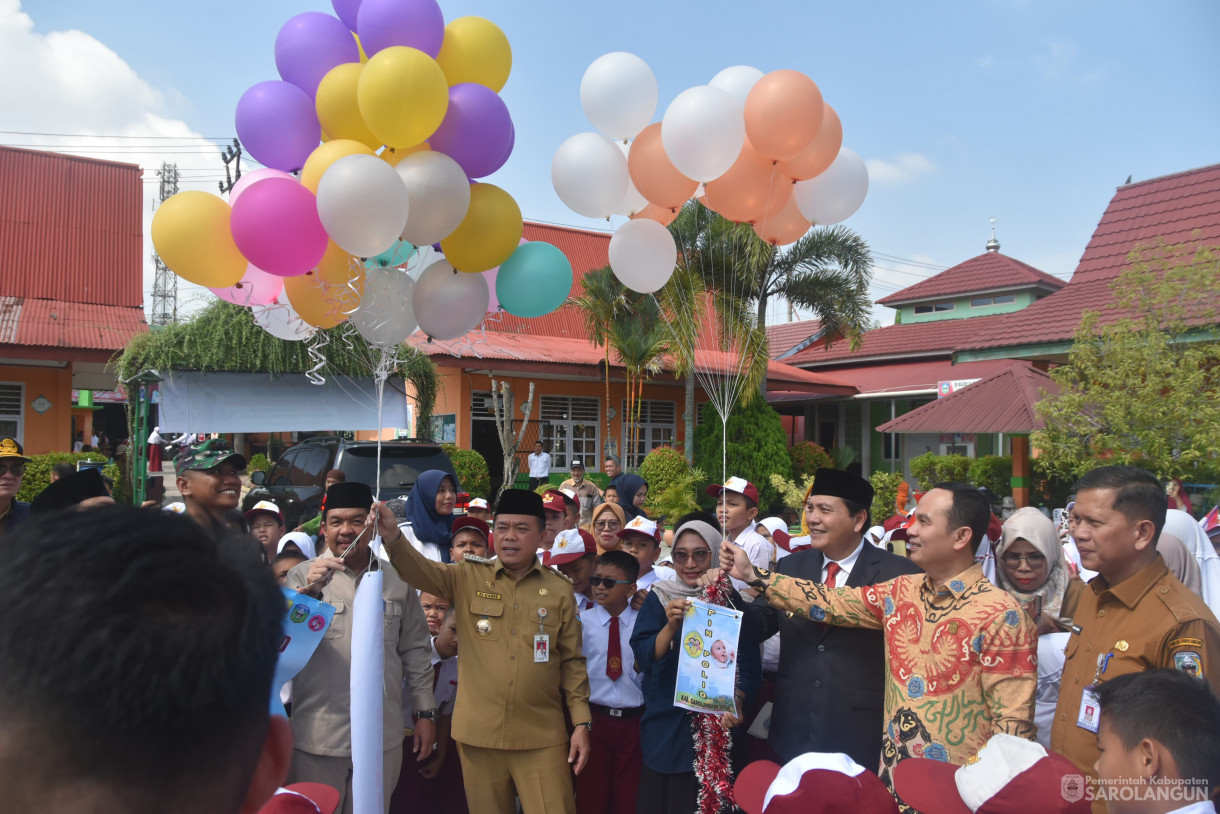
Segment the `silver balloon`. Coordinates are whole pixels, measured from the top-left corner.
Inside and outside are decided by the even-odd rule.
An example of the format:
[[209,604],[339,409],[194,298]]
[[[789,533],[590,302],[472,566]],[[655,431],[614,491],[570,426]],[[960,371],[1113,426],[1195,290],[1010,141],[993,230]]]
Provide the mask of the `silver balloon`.
[[375,268],[367,271],[360,306],[349,318],[358,332],[372,344],[384,347],[392,347],[403,342],[417,328],[413,301],[414,281],[404,270],[392,268]]
[[443,340],[455,339],[478,326],[486,314],[490,295],[484,274],[455,272],[448,260],[438,260],[424,270],[416,283],[414,295],[420,330],[432,339]]

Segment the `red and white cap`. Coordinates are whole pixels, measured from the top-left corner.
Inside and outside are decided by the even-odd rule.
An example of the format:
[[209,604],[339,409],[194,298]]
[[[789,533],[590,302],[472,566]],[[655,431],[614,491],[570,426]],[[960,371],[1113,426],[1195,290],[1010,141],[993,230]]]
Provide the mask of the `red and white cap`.
[[1086,780],[1072,763],[1061,755],[1050,753],[1037,742],[1002,733],[993,736],[969,764],[962,766],[925,758],[909,758],[898,763],[893,772],[895,791],[904,802],[921,811],[939,814],[1021,814],[1032,811],[1042,814],[1089,814],[1092,805],[1086,798]]
[[595,544],[591,535],[578,529],[571,529],[557,533],[551,548],[542,554],[542,564],[547,567],[556,566],[575,561],[587,553],[596,551]]
[[259,810],[259,814],[333,814],[340,804],[340,796],[337,790],[326,784],[307,782],[303,782],[280,788]]
[[772,761],[761,761],[749,764],[740,774],[734,787],[737,804],[748,814],[838,814],[845,811],[854,814],[897,814],[898,808],[893,796],[876,774],[855,763],[847,755],[839,753],[807,753],[797,757],[782,767]]
[[758,490],[754,485],[742,478],[734,477],[727,478],[723,485],[709,485],[705,490],[708,495],[718,498],[723,491],[729,491],[741,494],[753,501],[756,505],[760,502]]
[[651,537],[656,540],[660,540],[659,526],[656,522],[641,515],[638,515],[616,534],[620,538],[625,538],[630,533],[636,533],[645,535]]
[[249,521],[256,513],[265,512],[274,515],[279,519],[281,526],[284,522],[283,514],[277,505],[270,501],[263,500],[257,502],[252,508],[245,512],[244,517]]
[[547,511],[553,511],[562,513],[565,512],[565,503],[564,496],[558,490],[549,490],[543,496],[543,509]]
[[467,509],[481,509],[490,511],[490,507],[488,501],[483,498],[472,498],[467,505]]

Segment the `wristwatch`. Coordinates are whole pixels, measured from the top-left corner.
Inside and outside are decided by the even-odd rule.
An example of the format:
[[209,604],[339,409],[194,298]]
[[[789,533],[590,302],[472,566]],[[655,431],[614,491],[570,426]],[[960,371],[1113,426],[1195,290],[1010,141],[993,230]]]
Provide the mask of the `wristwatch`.
[[437,711],[434,707],[433,709],[423,710],[416,712],[416,718],[419,719],[435,720],[437,715]]

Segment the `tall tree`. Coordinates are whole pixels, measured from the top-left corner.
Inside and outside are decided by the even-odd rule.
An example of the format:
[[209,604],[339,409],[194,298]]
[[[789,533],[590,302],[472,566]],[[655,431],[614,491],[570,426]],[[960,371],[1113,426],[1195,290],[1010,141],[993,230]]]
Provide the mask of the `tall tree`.
[[610,332],[619,314],[627,308],[626,289],[614,275],[610,266],[587,272],[581,279],[583,294],[568,301],[577,307],[582,317],[587,335],[594,345],[602,348],[604,352],[603,369],[606,395],[604,415],[605,425],[604,454],[614,454],[610,420]]
[[1161,244],[1138,248],[1127,257],[1131,265],[1113,282],[1114,302],[1103,310],[1084,313],[1066,363],[1050,372],[1062,391],[1039,402],[1038,413],[1048,426],[1030,438],[1048,472],[1074,478],[1101,464],[1131,464],[1147,468],[1163,478],[1176,477],[1214,482],[1220,474],[1220,310],[1213,292],[1220,275],[1220,248]]

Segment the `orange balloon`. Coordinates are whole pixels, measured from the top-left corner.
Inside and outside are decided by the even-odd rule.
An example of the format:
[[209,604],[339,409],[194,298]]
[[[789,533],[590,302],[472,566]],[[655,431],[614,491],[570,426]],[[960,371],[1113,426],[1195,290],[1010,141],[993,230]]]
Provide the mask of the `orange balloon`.
[[666,209],[679,208],[693,195],[699,183],[683,175],[674,167],[665,152],[661,138],[661,123],[657,122],[649,125],[634,138],[628,156],[629,175],[637,190],[651,203]]
[[781,174],[795,181],[808,180],[824,172],[833,162],[838,155],[842,144],[843,134],[841,121],[830,105],[824,103],[824,113],[822,125],[812,142],[799,154],[793,158],[779,163],[778,168]]
[[365,272],[358,262],[331,241],[317,269],[293,278],[291,287],[287,284],[289,278],[285,278],[285,293],[292,307],[305,322],[317,328],[329,328],[344,322],[359,305],[363,292]]
[[777,161],[788,160],[800,154],[813,140],[822,124],[824,105],[821,93],[816,84],[802,73],[792,70],[779,70],[766,75],[757,81],[746,98],[744,113],[747,137],[762,156]]
[[807,232],[813,225],[801,214],[794,197],[789,199],[787,205],[776,215],[765,220],[754,224],[754,231],[763,241],[776,246],[792,244]]
[[737,159],[727,172],[718,178],[705,184],[706,192],[703,200],[704,204],[729,220],[737,222],[755,222],[763,220],[768,214],[780,211],[793,194],[792,183],[778,174],[774,163],[760,155],[747,138]]
[[636,219],[643,218],[655,220],[665,226],[667,226],[675,220],[679,212],[677,208],[664,208],[648,202],[645,208],[630,216],[630,219]]

